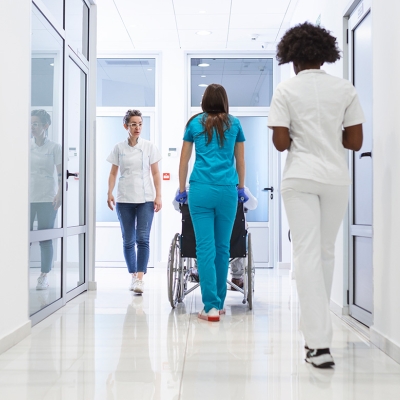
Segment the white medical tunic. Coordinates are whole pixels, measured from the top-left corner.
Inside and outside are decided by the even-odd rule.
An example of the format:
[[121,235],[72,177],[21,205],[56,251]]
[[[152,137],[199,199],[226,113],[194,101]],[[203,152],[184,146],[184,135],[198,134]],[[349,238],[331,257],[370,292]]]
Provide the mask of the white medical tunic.
[[56,171],[56,166],[62,164],[62,149],[61,145],[52,141],[45,139],[44,143],[40,146],[38,146],[33,138],[31,142],[30,167],[30,203],[47,202],[53,202],[54,198],[56,195],[58,187],[58,181]]
[[128,140],[116,144],[106,160],[120,168],[120,176],[118,184],[117,197],[117,202],[124,203],[143,203],[155,200],[155,191],[151,175],[151,165],[161,160],[161,155],[156,146],[151,142],[139,137],[137,144],[133,147],[129,145]]
[[322,70],[311,69],[302,71],[296,76],[279,84],[272,99],[268,120],[268,127],[285,127],[289,129],[289,133],[292,140],[283,174],[282,180],[290,178],[310,179],[322,183],[337,185],[348,185],[350,181],[345,150],[342,143],[342,128],[360,124],[365,121],[357,93],[353,85],[348,81],[328,74]]

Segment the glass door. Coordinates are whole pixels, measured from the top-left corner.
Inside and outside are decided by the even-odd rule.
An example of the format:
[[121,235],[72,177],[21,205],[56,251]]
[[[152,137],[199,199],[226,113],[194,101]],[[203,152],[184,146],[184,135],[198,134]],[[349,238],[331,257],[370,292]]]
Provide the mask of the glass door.
[[29,199],[30,221],[29,300],[31,321],[33,325],[40,321],[61,307],[69,300],[87,289],[87,218],[86,159],[88,130],[87,119],[87,78],[89,70],[89,4],[84,0],[53,1],[46,0],[32,4],[31,79],[31,126],[29,134],[30,146],[30,188]]
[[84,65],[73,54],[69,54],[66,65],[66,92],[65,143],[64,155],[65,159],[64,171],[65,185],[65,199],[64,220],[66,221],[64,247],[64,275],[63,285],[67,300],[75,296],[86,289],[85,285],[86,255],[85,246],[87,229],[86,228],[86,138],[87,127],[86,123],[87,97],[87,76]]

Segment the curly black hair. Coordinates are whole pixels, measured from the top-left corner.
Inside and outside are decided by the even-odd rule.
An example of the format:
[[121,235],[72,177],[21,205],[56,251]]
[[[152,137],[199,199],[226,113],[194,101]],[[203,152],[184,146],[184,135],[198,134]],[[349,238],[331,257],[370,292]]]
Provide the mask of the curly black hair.
[[279,65],[291,62],[306,64],[323,63],[333,63],[341,58],[340,51],[335,37],[332,36],[329,31],[321,27],[306,22],[297,25],[286,32],[277,46],[277,51],[276,58],[279,62]]

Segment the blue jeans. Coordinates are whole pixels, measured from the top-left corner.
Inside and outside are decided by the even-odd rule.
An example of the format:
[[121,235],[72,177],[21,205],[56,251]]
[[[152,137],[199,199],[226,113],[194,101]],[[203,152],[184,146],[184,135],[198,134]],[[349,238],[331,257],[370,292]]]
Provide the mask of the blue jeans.
[[190,184],[189,203],[189,208],[193,224],[196,240],[196,248],[198,269],[203,303],[205,312],[207,312],[212,308],[223,309],[226,296],[226,283],[229,265],[230,247],[230,240],[235,219],[237,208],[238,198],[236,186],[232,185],[228,186],[218,186],[194,182]]
[[[43,202],[39,203],[30,203],[30,230],[33,230],[33,224],[36,217],[37,219],[38,223],[37,230],[50,229],[54,228],[54,224],[57,213],[57,210],[54,209],[54,205],[50,202]],[[49,273],[51,270],[53,262],[53,244],[52,240],[39,241],[41,253],[41,273]]]
[[[124,256],[129,272],[130,273],[147,272],[147,266],[149,258],[149,240],[151,227],[154,214],[154,202],[148,202],[144,203],[116,203],[116,211],[120,222],[123,240],[123,246]],[[137,256],[136,253],[136,246],[137,248]]]

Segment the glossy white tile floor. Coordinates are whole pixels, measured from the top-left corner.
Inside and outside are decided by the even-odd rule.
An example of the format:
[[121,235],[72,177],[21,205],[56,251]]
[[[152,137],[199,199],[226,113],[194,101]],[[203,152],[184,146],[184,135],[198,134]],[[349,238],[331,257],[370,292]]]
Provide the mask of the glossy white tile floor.
[[144,296],[135,296],[127,290],[130,277],[124,269],[97,269],[98,291],[85,293],[32,329],[32,334],[0,357],[0,400],[39,399],[89,399],[188,399],[217,400],[234,399],[321,399],[325,400],[366,399],[392,400],[400,398],[400,365],[370,344],[339,319],[333,315],[334,337],[332,351],[337,367],[332,370],[317,370],[304,362],[303,338],[298,330],[298,306],[295,288],[286,271],[256,270],[256,298],[253,313],[242,304],[240,294],[228,292],[226,305],[227,313],[219,324],[198,320],[197,313],[202,307],[199,290],[192,293],[178,309],[172,312],[167,299],[166,271],[150,269],[147,278]]

